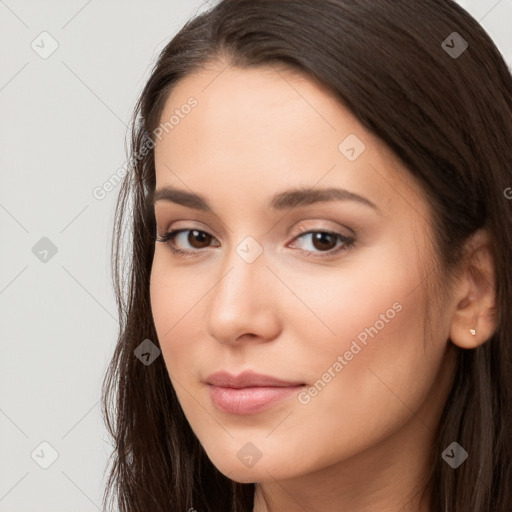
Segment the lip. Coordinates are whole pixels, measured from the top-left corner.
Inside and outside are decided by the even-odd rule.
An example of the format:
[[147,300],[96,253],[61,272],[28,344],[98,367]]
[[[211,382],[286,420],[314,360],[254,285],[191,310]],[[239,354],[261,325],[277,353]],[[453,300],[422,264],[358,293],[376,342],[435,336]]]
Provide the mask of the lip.
[[235,376],[226,371],[215,372],[205,379],[206,383],[216,386],[221,387],[235,388],[235,389],[251,387],[292,387],[305,384],[304,382],[294,381],[286,381],[262,374],[257,373],[251,370],[247,370]]
[[260,412],[288,398],[304,386],[304,382],[286,381],[251,371],[246,371],[236,376],[224,371],[211,374],[205,381],[208,386],[211,400],[216,407],[223,412],[240,415],[253,414]]

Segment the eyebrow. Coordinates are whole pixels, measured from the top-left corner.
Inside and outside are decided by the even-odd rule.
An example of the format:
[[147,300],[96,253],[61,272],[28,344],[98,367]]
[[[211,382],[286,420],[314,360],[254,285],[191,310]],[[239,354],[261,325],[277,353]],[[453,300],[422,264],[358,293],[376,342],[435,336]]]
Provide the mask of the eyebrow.
[[[284,191],[273,196],[269,204],[269,208],[276,211],[297,208],[317,203],[336,201],[353,201],[362,204],[380,212],[380,209],[372,201],[365,197],[341,188],[328,188],[320,189],[299,188],[285,191]],[[166,186],[151,193],[148,199],[149,204],[153,206],[158,202],[163,201],[172,202],[190,208],[209,213],[214,213],[204,196],[169,186]]]

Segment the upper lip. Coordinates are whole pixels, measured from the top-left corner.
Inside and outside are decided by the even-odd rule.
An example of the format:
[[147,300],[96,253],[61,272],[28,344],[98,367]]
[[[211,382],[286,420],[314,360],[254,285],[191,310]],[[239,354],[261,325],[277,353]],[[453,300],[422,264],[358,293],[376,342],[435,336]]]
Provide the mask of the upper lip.
[[209,384],[220,387],[238,388],[251,387],[288,387],[301,385],[305,384],[303,382],[293,381],[285,381],[267,375],[259,374],[248,369],[237,376],[235,376],[225,371],[216,372],[207,377],[206,383]]

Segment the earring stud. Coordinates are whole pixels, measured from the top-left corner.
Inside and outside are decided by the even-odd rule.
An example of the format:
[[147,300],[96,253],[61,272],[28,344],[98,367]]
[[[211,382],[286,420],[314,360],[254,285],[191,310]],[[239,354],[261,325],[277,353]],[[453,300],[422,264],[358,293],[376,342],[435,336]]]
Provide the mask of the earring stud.
[[472,335],[474,336],[476,335],[476,331],[475,329],[471,329],[469,330]]

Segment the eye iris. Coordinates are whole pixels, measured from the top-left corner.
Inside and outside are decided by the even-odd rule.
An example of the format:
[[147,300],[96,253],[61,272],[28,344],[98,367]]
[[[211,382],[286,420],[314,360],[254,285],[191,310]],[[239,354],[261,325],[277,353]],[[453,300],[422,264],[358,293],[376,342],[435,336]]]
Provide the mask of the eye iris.
[[[336,244],[336,237],[332,234],[321,232],[313,233],[313,244],[315,248],[321,250],[321,249],[328,250],[334,248]],[[331,243],[327,240],[327,243],[325,239],[331,239]],[[317,243],[320,242],[320,246],[318,248]],[[326,242],[328,246],[329,247],[325,247]]]
[[[207,247],[210,242],[212,237],[206,233],[201,231],[195,230],[190,230],[189,233],[187,242],[192,246],[196,248],[198,248]],[[194,244],[196,243],[198,239],[200,244],[206,240],[206,244],[198,247]]]

